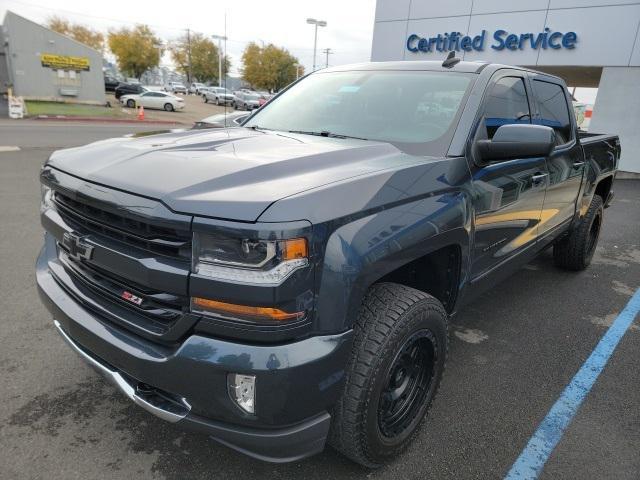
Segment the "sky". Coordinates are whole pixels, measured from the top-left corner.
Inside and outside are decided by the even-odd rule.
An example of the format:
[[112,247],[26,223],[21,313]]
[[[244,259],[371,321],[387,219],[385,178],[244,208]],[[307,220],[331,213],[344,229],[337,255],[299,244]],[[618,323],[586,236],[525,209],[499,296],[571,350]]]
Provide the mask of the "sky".
[[[306,23],[307,17],[326,21],[328,26],[318,29],[317,64],[324,67],[327,60],[321,50],[329,47],[333,53],[329,57],[329,65],[335,65],[368,61],[370,57],[375,9],[375,0],[326,0],[311,2],[300,0],[190,0],[184,1],[116,0],[102,1],[68,0],[0,0],[0,19],[7,9],[39,23],[45,23],[50,16],[56,15],[94,28],[105,33],[110,29],[142,23],[149,25],[166,43],[184,34],[187,28],[206,35],[224,35],[226,14],[226,51],[232,61],[232,74],[239,75],[241,53],[249,41],[271,43],[289,50],[309,72],[312,68],[313,58],[314,26]],[[169,54],[162,58],[162,64],[171,65]]]
[[[187,28],[206,35],[225,35],[225,12],[226,16],[226,51],[232,62],[231,75],[240,76],[242,52],[249,41],[266,44],[271,43],[289,50],[309,72],[312,68],[313,58],[314,26],[306,23],[307,17],[326,21],[328,26],[318,29],[317,56],[317,65],[324,68],[327,57],[320,51],[329,47],[333,52],[329,57],[329,66],[370,61],[375,8],[375,0],[326,0],[310,2],[303,0],[196,0],[179,1],[171,0],[110,0],[106,1],[68,0],[0,0],[0,18],[4,18],[4,13],[8,9],[33,21],[45,23],[53,14],[83,24],[105,33],[111,29],[143,23],[149,25],[164,42],[169,42],[184,34]],[[592,104],[595,100],[597,89],[578,88],[575,95],[578,100]],[[163,65],[171,66],[170,56],[166,53],[161,61]]]

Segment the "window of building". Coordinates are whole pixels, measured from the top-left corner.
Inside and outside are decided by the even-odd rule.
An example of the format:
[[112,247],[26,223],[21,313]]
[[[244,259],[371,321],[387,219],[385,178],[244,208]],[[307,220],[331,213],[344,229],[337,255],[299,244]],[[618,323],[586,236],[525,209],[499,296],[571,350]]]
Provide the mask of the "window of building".
[[556,144],[561,145],[566,143],[571,140],[571,126],[569,110],[563,87],[561,85],[539,80],[533,80],[533,93],[539,106],[540,114],[540,118],[534,122],[546,126],[552,127],[556,133]]
[[520,123],[531,123],[531,118],[524,81],[521,77],[503,77],[496,82],[491,89],[488,99],[485,106],[485,124],[488,138],[492,139],[496,131],[501,125]]

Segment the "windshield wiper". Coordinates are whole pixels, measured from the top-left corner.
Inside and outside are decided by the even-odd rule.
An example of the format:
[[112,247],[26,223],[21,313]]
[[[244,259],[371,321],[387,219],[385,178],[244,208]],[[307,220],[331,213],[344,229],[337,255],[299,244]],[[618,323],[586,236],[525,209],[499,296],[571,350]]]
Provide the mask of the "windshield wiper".
[[245,128],[249,128],[253,130],[261,130],[265,131],[270,130],[268,131],[274,130],[269,128],[259,126],[257,125],[253,125]]
[[289,130],[288,133],[292,133],[309,135],[327,137],[331,138],[350,139],[369,140],[366,138],[341,134],[338,134],[327,131],[314,132],[314,131],[293,130]]

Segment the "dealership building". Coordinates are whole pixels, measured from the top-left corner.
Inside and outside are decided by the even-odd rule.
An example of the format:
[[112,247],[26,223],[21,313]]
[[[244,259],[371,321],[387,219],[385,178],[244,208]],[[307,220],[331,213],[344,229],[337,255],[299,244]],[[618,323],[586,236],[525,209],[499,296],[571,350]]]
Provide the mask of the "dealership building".
[[640,0],[457,0],[449,2],[435,2],[427,0],[377,0],[371,57],[373,61],[402,60],[443,60],[449,50],[455,50],[458,57],[468,61],[484,61],[523,66],[561,76],[572,87],[598,87],[589,130],[595,132],[619,134],[622,146],[621,170],[640,174]]
[[7,10],[0,32],[0,92],[5,93],[10,86],[15,95],[36,100],[70,101],[97,104],[104,104],[106,100],[104,90],[103,61],[101,53],[85,45]]

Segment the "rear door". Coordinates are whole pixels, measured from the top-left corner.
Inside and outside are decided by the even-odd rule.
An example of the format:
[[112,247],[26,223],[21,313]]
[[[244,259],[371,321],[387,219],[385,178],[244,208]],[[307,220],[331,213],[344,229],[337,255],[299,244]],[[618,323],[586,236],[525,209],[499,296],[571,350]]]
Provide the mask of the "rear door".
[[553,128],[556,135],[556,146],[547,160],[547,168],[549,175],[549,179],[539,227],[540,239],[549,240],[563,231],[563,227],[572,220],[575,212],[577,198],[581,185],[584,168],[584,155],[576,137],[575,121],[573,119],[573,109],[569,107],[571,101],[567,90],[562,83],[552,77],[538,74],[531,74],[530,78],[534,109],[533,122]]
[[473,179],[473,192],[475,212],[475,226],[472,267],[472,278],[479,279],[500,265],[517,256],[534,245],[538,235],[538,227],[544,200],[547,177],[545,158],[520,158],[499,161],[479,160],[473,148],[479,140],[492,138],[498,128],[503,125],[521,123],[530,124],[532,119],[530,96],[526,73],[515,70],[500,70],[492,78],[487,87],[480,118],[473,140],[470,166]]

